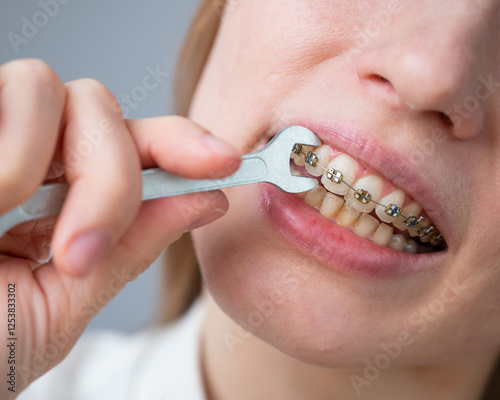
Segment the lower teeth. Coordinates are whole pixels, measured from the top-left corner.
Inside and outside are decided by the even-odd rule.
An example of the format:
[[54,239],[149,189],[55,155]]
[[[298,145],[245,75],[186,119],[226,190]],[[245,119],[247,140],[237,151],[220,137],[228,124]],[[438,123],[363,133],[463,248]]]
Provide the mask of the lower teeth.
[[374,216],[357,211],[344,202],[341,197],[328,192],[321,186],[317,186],[315,189],[301,195],[304,199],[306,203],[316,209],[319,213],[332,222],[343,227],[348,228],[358,235],[374,242],[378,244],[395,250],[413,254],[427,253],[431,250],[438,250],[438,247],[431,247],[427,245],[418,244],[411,238],[409,233],[402,232],[396,233],[394,228],[377,220]]

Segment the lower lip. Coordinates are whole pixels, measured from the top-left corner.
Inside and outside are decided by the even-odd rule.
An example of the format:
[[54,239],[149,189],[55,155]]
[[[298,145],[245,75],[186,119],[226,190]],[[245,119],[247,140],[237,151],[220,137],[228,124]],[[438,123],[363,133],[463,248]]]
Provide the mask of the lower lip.
[[446,251],[416,255],[393,250],[376,244],[369,240],[358,236],[349,230],[330,222],[296,195],[283,192],[268,184],[260,184],[260,206],[262,211],[275,230],[289,243],[305,255],[313,258],[330,268],[337,271],[373,278],[382,278],[387,279],[404,277],[418,272],[435,268],[443,262],[446,255]]

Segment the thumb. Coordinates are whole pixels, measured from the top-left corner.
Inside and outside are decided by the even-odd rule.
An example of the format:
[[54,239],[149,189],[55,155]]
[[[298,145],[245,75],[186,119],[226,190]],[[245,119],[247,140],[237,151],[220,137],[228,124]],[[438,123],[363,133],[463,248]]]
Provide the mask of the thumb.
[[158,253],[180,237],[185,232],[193,230],[212,222],[225,215],[229,207],[228,199],[221,190],[202,192],[185,195],[157,199],[149,201],[143,203],[138,216],[122,240],[123,246],[146,256],[149,252]]
[[[69,314],[61,314],[55,313],[58,327],[64,321],[71,320],[82,328],[88,324],[92,318],[130,282],[134,280],[154,262],[165,248],[180,237],[184,232],[204,225],[224,215],[228,208],[228,202],[226,196],[220,191],[214,191],[152,200],[143,203],[136,219],[114,249],[100,261],[98,265],[84,278],[75,277],[60,273],[60,281],[63,285],[66,293],[70,293]],[[52,299],[48,304],[57,304],[56,299]],[[58,291],[50,290],[50,295]]]

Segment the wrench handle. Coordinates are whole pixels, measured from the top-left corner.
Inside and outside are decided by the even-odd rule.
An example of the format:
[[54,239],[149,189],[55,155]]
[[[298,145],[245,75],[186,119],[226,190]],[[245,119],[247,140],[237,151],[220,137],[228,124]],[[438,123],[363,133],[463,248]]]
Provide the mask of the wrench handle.
[[[209,191],[229,187],[249,184],[263,181],[267,175],[267,168],[264,161],[249,154],[242,157],[241,165],[237,172],[230,176],[220,179],[197,180],[184,178],[177,176],[159,168],[149,169],[142,172],[143,187],[142,200],[144,201],[163,197],[174,196],[191,193]],[[70,187],[66,182],[42,185],[32,198],[4,215],[0,219],[0,236],[20,223],[47,217],[53,217],[59,215]]]
[[243,156],[240,167],[237,172],[227,177],[218,179],[194,180],[180,177],[159,168],[143,171],[143,193],[142,200],[148,200],[163,197],[173,196],[191,193],[215,190],[230,187],[250,184],[263,181],[267,174],[267,168],[263,160],[256,158]]

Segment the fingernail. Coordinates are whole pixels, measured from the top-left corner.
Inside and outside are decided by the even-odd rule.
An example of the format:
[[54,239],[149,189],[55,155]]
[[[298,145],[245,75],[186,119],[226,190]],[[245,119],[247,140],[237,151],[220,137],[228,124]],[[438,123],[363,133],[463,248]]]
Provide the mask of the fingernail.
[[222,140],[210,134],[203,134],[201,137],[204,143],[213,151],[219,154],[226,156],[233,156],[237,157],[239,154],[234,147]]
[[225,215],[226,213],[227,212],[222,209],[218,209],[218,208],[213,210],[207,214],[205,214],[201,217],[190,224],[186,230],[186,232],[191,231],[198,228],[208,224]]
[[87,275],[106,253],[110,244],[111,240],[109,233],[102,231],[91,231],[78,236],[69,247],[66,258],[71,272],[78,276],[83,276]]

